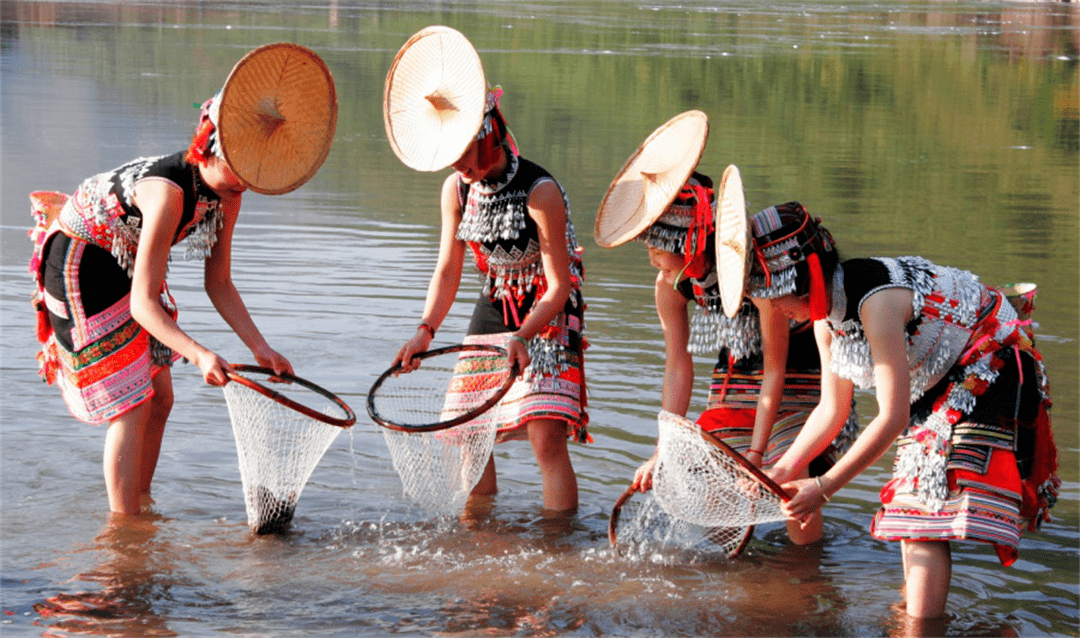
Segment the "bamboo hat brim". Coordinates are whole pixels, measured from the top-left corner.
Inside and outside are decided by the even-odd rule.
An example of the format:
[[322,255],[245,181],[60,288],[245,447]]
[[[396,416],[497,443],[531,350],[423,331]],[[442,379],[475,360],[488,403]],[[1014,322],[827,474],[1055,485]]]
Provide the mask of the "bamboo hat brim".
[[655,130],[628,159],[609,187],[600,206],[594,229],[594,237],[598,245],[606,248],[618,246],[635,238],[657,221],[674,200],[700,160],[707,140],[709,128],[706,114],[696,109],[675,116]]
[[223,156],[234,173],[253,191],[270,195],[282,194],[294,190],[311,178],[323,163],[330,149],[336,127],[337,99],[333,77],[321,58],[311,50],[297,44],[278,43],[262,46],[248,53],[234,66],[221,92],[217,126]]
[[745,290],[749,260],[751,239],[745,200],[745,195],[740,173],[736,166],[730,164],[724,172],[718,189],[716,220],[716,264],[721,301],[725,315],[732,318],[736,316],[741,306]]
[[408,167],[421,171],[437,171],[453,164],[464,154],[480,129],[484,116],[487,88],[481,61],[475,49],[465,36],[452,28],[437,25],[425,28],[413,35],[400,49],[391,65],[385,82],[383,108],[385,130],[392,150]]

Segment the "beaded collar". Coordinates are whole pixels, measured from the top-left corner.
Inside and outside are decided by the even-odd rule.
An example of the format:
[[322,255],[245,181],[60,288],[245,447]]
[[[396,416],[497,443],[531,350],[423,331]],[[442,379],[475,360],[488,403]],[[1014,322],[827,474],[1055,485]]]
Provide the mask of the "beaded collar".
[[464,241],[489,243],[499,240],[516,239],[526,224],[527,191],[503,192],[517,175],[520,164],[517,157],[511,153],[506,173],[497,181],[479,181],[470,185],[469,190],[468,201],[462,202],[462,218],[457,231],[457,238]]

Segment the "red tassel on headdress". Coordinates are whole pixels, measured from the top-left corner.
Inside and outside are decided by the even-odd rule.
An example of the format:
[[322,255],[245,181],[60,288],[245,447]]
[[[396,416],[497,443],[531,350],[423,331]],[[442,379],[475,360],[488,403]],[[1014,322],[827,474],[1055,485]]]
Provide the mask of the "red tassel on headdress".
[[205,163],[209,158],[209,143],[211,134],[215,131],[215,126],[210,118],[209,109],[213,101],[212,97],[201,105],[200,116],[195,133],[184,157],[185,162],[189,164]]
[[706,249],[708,235],[715,231],[715,223],[711,202],[713,195],[713,190],[700,184],[684,185],[680,198],[695,197],[695,204],[693,215],[693,220],[690,225],[684,247],[684,271],[692,277],[699,278],[704,275],[705,267],[704,259],[694,267],[690,266],[691,262]]
[[199,163],[205,163],[209,158],[209,151],[208,146],[210,136],[215,129],[211,120],[208,117],[201,120],[198,126],[184,158],[186,162],[193,165]]
[[826,318],[828,311],[828,300],[820,260],[816,252],[811,252],[807,257],[807,262],[809,270],[810,284],[809,308],[811,320],[815,321]]

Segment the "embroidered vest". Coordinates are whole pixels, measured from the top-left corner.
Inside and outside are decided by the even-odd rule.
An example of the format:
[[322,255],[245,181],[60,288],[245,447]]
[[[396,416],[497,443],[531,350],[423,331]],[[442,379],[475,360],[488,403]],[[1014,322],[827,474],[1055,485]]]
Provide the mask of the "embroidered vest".
[[183,191],[184,207],[180,223],[173,238],[173,246],[187,238],[186,260],[208,257],[223,223],[220,197],[200,181],[197,169],[183,161],[183,151],[169,156],[136,159],[113,170],[90,177],[81,184],[59,214],[60,227],[66,234],[94,244],[110,252],[131,277],[142,224],[142,213],[134,203],[135,187],[141,180],[159,178],[177,184]]
[[762,353],[762,346],[758,311],[749,300],[744,299],[737,316],[728,318],[723,312],[720,298],[717,274],[715,268],[709,271],[703,280],[688,278],[679,283],[679,290],[686,299],[694,301],[698,309],[691,320],[688,350],[691,354],[701,355],[727,348],[730,356],[738,360]]
[[[566,242],[573,290],[580,291],[583,280],[582,260],[570,216],[569,200],[562,187],[547,171],[527,159],[511,155],[507,172],[500,183],[478,182],[469,185],[459,181],[459,199],[462,203],[462,216],[455,238],[467,242],[471,249],[483,284],[483,294],[493,301],[506,300],[519,307],[526,294],[534,291],[537,299],[547,288],[536,223],[528,214],[527,206],[529,195],[541,183],[550,181],[559,188],[566,210]],[[521,319],[529,309],[522,309]]]
[[906,288],[913,292],[912,307],[914,320],[909,324],[907,352],[911,377],[911,402],[915,401],[928,389],[938,382],[959,359],[977,326],[980,308],[986,305],[989,293],[972,273],[953,268],[938,266],[920,257],[876,258],[887,270],[889,280],[877,283],[861,299],[847,300],[844,278],[859,275],[850,271],[852,262],[846,262],[835,270],[832,288],[832,309],[827,319],[833,336],[831,371],[865,389],[873,386],[873,363],[859,314],[864,300],[874,293],[887,288]]

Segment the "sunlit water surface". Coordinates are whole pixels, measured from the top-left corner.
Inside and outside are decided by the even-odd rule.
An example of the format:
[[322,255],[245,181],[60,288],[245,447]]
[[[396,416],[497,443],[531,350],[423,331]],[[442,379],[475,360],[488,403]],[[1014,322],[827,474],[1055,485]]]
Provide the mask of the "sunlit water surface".
[[[695,2],[323,3],[85,3],[5,2],[2,6],[2,386],[2,635],[99,636],[660,635],[1076,635],[1078,628],[1077,431],[1078,13],[1071,5],[957,2],[708,4]],[[605,188],[629,153],[657,124],[690,107],[709,113],[713,132],[701,168],[717,177],[729,162],[741,167],[751,208],[798,198],[827,221],[848,256],[917,254],[979,272],[987,282],[1038,281],[1040,342],[1052,375],[1063,488],[1053,522],[1024,538],[1020,562],[1002,569],[987,547],[956,544],[948,619],[919,628],[903,622],[899,549],[866,533],[890,465],[887,457],[842,490],[827,508],[825,542],[808,550],[791,547],[780,525],[760,526],[746,554],[735,560],[665,551],[622,557],[607,547],[610,508],[654,443],[663,361],[648,264],[640,245],[604,252],[591,241],[592,222]],[[155,482],[153,516],[109,524],[100,467],[103,430],[74,422],[56,391],[37,380],[29,306],[27,193],[41,188],[70,192],[83,177],[139,155],[169,153],[186,145],[200,103],[218,88],[235,60],[255,45],[286,39],[318,50],[336,76],[341,109],[334,148],[321,172],[301,190],[278,198],[248,195],[234,243],[234,277],[258,325],[301,375],[338,392],[362,417],[331,446],[305,488],[290,534],[255,538],[246,526],[235,446],[223,397],[188,364],[175,369],[176,400]],[[542,516],[539,476],[527,443],[497,448],[501,493],[463,519],[435,519],[405,502],[379,429],[363,415],[364,393],[417,323],[436,250],[436,205],[442,175],[409,172],[390,152],[381,123],[381,85],[391,58],[410,33],[435,22],[465,31],[478,47],[490,79],[506,88],[505,112],[525,154],[553,171],[568,189],[587,267],[588,376],[594,445],[571,447],[581,487],[581,509],[568,520]],[[176,258],[169,273],[185,330],[235,363],[251,359],[201,293],[201,268]],[[456,342],[465,328],[476,279],[467,274],[459,302],[439,332],[439,343]],[[864,421],[873,410],[872,396],[859,394]]]

